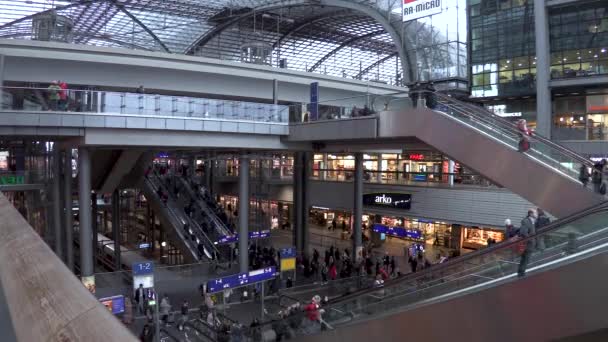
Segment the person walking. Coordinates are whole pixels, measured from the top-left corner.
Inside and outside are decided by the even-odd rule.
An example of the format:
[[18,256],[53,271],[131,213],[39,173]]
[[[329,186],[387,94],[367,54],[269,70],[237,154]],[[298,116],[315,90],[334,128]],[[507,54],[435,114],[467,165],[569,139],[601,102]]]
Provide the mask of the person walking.
[[180,321],[178,327],[179,330],[182,331],[186,322],[188,321],[189,305],[188,301],[186,300],[183,301],[181,308],[181,316]]
[[[519,236],[523,239],[527,238],[536,234],[536,230],[535,226],[536,220],[536,214],[533,210],[529,210],[527,215],[521,222],[521,226],[519,232]],[[527,266],[530,256],[533,251],[535,247],[535,243],[534,239],[529,239],[526,244],[521,255],[520,263],[518,269],[518,276],[521,277],[525,276]]]
[[139,284],[139,287],[136,289],[134,298],[137,304],[137,308],[138,308],[140,314],[144,314],[145,291],[143,287],[143,284]]
[[579,170],[579,179],[584,187],[587,187],[587,185],[589,182],[589,178],[590,176],[589,171],[586,165],[581,165],[580,169]]
[[599,193],[600,193],[601,188],[603,181],[603,171],[604,165],[601,164],[603,163],[596,163],[593,168],[591,178],[594,190],[594,192]]
[[58,83],[58,81],[53,81],[49,86],[47,89],[50,110],[54,111],[58,110],[60,97],[60,93],[61,89]]
[[139,337],[140,341],[143,342],[153,342],[154,340],[154,329],[153,329],[149,326],[151,325],[145,324],[143,329]]
[[160,306],[160,311],[161,319],[164,324],[168,325],[168,321],[170,312],[171,310],[171,306],[169,301],[169,297],[165,294],[161,301]]

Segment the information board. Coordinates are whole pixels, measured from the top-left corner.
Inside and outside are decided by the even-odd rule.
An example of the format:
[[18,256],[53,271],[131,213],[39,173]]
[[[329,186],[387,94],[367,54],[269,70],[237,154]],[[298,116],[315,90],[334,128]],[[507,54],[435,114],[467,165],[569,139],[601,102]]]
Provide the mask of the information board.
[[99,300],[108,310],[114,314],[120,314],[125,312],[125,303],[124,296],[122,295],[118,295],[116,296],[101,298]]
[[277,276],[276,267],[272,266],[273,267],[268,267],[258,270],[252,271],[245,273],[240,273],[208,281],[206,289],[208,293],[216,293],[225,290],[244,286],[272,279]]
[[143,262],[141,263],[135,263],[132,265],[133,281],[133,288],[137,289],[141,283],[144,288],[154,288],[154,264],[151,262]]
[[419,240],[423,239],[421,230],[413,229],[409,229],[402,227],[390,227],[385,225],[379,224],[373,224],[372,230],[377,233],[384,234],[391,236],[402,238],[407,238],[415,240]]
[[282,259],[285,258],[295,258],[297,255],[297,251],[295,247],[290,247],[286,248],[282,248],[279,250],[279,254]]

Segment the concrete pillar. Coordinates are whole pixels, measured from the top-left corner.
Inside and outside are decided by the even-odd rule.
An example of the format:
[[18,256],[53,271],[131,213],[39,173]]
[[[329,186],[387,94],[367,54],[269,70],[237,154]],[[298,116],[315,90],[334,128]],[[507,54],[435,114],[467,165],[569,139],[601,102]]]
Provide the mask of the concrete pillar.
[[58,257],[63,260],[62,233],[61,216],[61,152],[59,148],[59,145],[56,141],[53,147],[52,164],[53,175],[52,184],[52,212],[54,244],[53,243],[54,250]]
[[293,217],[295,218],[293,228],[294,244],[299,255],[303,255],[303,229],[302,225],[303,219],[303,200],[302,196],[303,190],[302,173],[303,163],[302,165],[303,152],[296,152],[294,156],[294,190],[293,199],[295,212]]
[[73,247],[74,243],[73,239],[72,200],[72,149],[66,149],[64,153],[64,159],[63,174],[64,180],[63,184],[64,188],[64,226],[66,231],[65,234],[65,247],[66,256],[65,258],[67,267],[72,271],[74,270],[74,256]]
[[242,154],[239,160],[239,208],[238,212],[239,218],[239,237],[238,241],[239,253],[239,268],[240,272],[247,272],[249,265],[248,243],[249,237],[248,235],[249,231],[248,227],[249,221],[249,177],[250,161],[248,157]]
[[363,204],[363,157],[362,153],[355,153],[355,166],[354,189],[353,221],[353,260],[359,260],[362,256],[362,226]]
[[121,267],[121,252],[120,248],[121,244],[120,214],[120,198],[118,189],[115,189],[112,195],[112,232],[113,238],[115,245],[114,244],[115,250],[114,248],[115,271],[120,271]]
[[[5,57],[4,55],[0,55],[0,86],[4,86],[5,66]],[[10,105],[4,103],[4,99],[3,94],[4,88],[0,88],[0,109],[4,108],[5,105]]]
[[455,163],[453,160],[449,160],[448,163],[448,171],[449,175],[448,180],[449,186],[452,187],[454,186],[454,173]]
[[537,102],[536,106],[537,116],[537,123],[536,130],[539,134],[549,138],[551,137],[552,116],[551,93],[549,86],[550,74],[550,43],[548,18],[546,4],[546,0],[534,0],[534,12],[535,20],[534,20],[536,40],[536,84]]
[[301,223],[302,249],[304,255],[308,256],[309,250],[310,239],[308,227],[309,206],[309,197],[308,193],[309,181],[312,174],[312,154],[308,152],[304,152],[303,155],[302,182],[302,191],[301,195],[302,201],[302,221]]
[[97,199],[98,197],[96,193],[91,193],[91,209],[92,217],[91,215],[92,229],[92,244],[93,260],[96,261],[97,247],[98,240],[97,238],[99,229],[98,228],[98,212]]
[[80,147],[78,151],[79,193],[79,221],[80,243],[80,265],[81,277],[85,277],[92,276],[94,271],[93,255],[92,246],[93,235],[91,217],[91,168],[90,153],[88,149],[84,147]]
[[277,105],[278,103],[278,81],[277,79],[273,79],[273,104]]

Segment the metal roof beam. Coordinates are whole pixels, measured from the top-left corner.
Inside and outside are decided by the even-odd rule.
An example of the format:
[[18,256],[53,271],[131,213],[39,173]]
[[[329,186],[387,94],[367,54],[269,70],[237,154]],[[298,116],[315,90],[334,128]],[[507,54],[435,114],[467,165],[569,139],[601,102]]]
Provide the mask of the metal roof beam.
[[367,74],[368,73],[374,68],[382,64],[392,58],[397,56],[398,54],[399,53],[395,52],[375,62],[364,69],[357,74],[354,78],[357,79],[361,79],[363,75]]
[[153,38],[167,53],[171,53],[170,49],[160,40],[158,36],[136,17],[126,9],[124,5],[118,2],[118,0],[108,0],[112,3],[121,11],[137,24]]
[[362,36],[354,37],[346,41],[328,53],[315,63],[312,67],[308,69],[308,72],[314,72],[324,62],[339,51],[344,48],[359,41],[374,37],[375,36],[386,33],[386,30],[382,29],[382,30],[377,31],[366,34]]

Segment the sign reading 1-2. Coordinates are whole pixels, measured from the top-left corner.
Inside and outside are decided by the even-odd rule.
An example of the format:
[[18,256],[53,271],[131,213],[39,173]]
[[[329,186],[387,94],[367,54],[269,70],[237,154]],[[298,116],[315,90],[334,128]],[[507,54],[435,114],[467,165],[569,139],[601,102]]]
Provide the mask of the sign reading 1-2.
[[136,263],[132,265],[132,269],[133,275],[141,275],[150,274],[154,273],[154,264],[151,262],[144,262],[140,263]]

